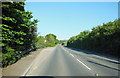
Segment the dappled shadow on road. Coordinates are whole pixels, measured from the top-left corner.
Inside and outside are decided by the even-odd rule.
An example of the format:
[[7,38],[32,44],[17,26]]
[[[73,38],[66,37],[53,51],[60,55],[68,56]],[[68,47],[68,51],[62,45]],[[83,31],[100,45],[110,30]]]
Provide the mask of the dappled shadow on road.
[[111,67],[98,63],[91,61],[87,61],[94,64],[95,64],[106,67],[107,68],[109,68],[115,70],[120,71],[120,69],[118,69]]
[[[63,46],[69,49],[73,50],[77,52],[80,52],[91,55],[95,55],[107,58],[112,59],[114,58],[115,61],[113,61],[106,59],[101,58],[92,56],[92,58],[99,59],[99,60],[103,60],[113,63],[120,64],[120,58],[118,57],[116,57],[108,55],[98,53],[94,52],[92,52],[84,50],[73,48],[65,46]],[[118,61],[119,62],[115,62],[117,61]]]

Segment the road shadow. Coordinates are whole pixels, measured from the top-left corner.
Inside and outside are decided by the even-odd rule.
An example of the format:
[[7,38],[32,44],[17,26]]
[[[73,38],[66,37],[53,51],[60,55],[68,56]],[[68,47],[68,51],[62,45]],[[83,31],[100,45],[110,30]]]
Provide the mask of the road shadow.
[[104,67],[109,68],[115,70],[120,71],[119,67],[118,69],[107,66],[102,64],[91,61],[88,61],[88,62],[96,64]]
[[98,53],[96,52],[83,50],[69,47],[65,46],[63,47],[73,50],[77,52],[80,52],[91,55],[95,55],[107,58],[112,59],[118,61],[118,62],[113,61],[105,59],[100,58],[98,57],[94,57],[94,56],[91,58],[95,58],[100,60],[104,60],[112,63],[119,64],[120,64],[120,57],[110,56],[112,55],[107,55],[102,53]]

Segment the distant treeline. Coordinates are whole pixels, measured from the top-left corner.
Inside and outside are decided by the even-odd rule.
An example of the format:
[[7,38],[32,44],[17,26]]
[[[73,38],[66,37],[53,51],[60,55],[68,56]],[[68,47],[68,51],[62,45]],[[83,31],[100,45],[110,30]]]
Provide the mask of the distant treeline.
[[72,47],[74,48],[86,50],[91,51],[93,51],[106,54],[118,56],[118,54],[120,50],[120,19],[118,19],[112,22],[109,22],[105,24],[92,28],[92,31],[84,31],[79,34],[76,36],[71,37],[68,41],[67,44],[68,47]]
[[59,42],[59,41],[56,37],[56,35],[52,34],[48,34],[44,37],[45,36],[38,36],[37,39],[37,44],[36,45],[41,48],[46,47],[52,47],[58,44]]

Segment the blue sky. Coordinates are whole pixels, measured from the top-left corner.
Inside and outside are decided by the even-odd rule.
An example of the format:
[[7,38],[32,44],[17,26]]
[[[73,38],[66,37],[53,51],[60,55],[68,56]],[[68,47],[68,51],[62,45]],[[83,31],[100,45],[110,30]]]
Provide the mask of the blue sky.
[[113,21],[118,18],[118,3],[116,2],[26,2],[25,9],[28,11],[32,11],[33,13],[34,18],[40,20],[37,27],[38,27],[38,33],[39,31],[40,35],[45,36],[47,34],[52,33],[56,35],[58,39],[63,40],[69,39],[71,37],[76,35],[85,30],[89,30],[94,27],[110,21]]
[[27,0],[27,2],[119,2],[119,0]]

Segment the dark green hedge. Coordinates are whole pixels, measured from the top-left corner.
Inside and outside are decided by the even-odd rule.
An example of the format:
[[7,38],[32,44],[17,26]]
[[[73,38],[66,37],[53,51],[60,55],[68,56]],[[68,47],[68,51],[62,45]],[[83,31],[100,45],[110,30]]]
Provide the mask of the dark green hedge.
[[70,38],[67,43],[67,46],[80,49],[91,51],[96,51],[96,52],[108,54],[118,56],[118,54],[120,50],[119,47],[120,49],[120,19],[116,20],[112,22],[109,22],[105,24],[101,25],[103,26],[98,26],[93,28],[92,31],[84,31],[79,34],[76,36]]
[[2,20],[2,24],[0,26],[2,33],[1,35],[0,33],[0,37],[3,37],[1,38],[0,39],[2,40],[2,44],[0,44],[0,47],[2,47],[2,58],[3,56],[2,61],[3,67],[4,67],[11,64],[15,62],[21,57],[23,56],[15,56],[18,54],[22,54],[21,52],[28,49],[36,47],[35,46],[37,34],[37,29],[36,24],[38,21],[39,20],[35,20],[31,21],[31,19],[33,16],[31,15],[32,13],[33,12],[25,11],[24,7],[25,3],[23,2],[14,2],[10,1],[12,2],[2,2],[2,6],[1,4],[2,10],[2,17],[0,17]]

